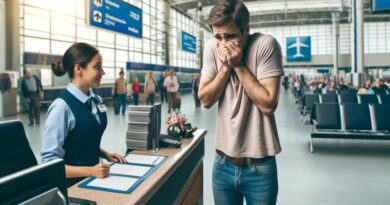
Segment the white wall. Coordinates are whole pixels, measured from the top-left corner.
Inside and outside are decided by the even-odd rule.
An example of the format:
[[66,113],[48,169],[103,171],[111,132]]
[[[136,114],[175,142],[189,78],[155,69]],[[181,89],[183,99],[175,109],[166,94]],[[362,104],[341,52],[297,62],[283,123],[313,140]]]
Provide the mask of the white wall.
[[5,0],[0,0],[0,71],[2,71],[6,70],[5,66],[6,64],[5,59],[6,61],[6,44],[5,46],[6,39],[5,41],[6,35],[5,37],[6,31],[5,33],[6,27],[5,21],[6,15],[5,17],[6,9],[6,4]]

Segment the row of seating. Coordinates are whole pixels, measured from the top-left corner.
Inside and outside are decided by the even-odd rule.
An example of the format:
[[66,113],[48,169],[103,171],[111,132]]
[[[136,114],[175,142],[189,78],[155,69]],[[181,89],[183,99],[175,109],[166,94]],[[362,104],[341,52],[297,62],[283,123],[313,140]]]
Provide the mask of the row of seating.
[[310,114],[314,104],[317,103],[358,103],[365,104],[363,103],[370,104],[390,104],[390,95],[366,95],[344,94],[338,94],[340,95],[333,94],[305,94],[303,98],[302,104],[299,106],[305,111],[301,113],[304,115],[308,113]]
[[310,138],[310,149],[312,153],[314,151],[313,144],[313,138],[328,138],[351,139],[367,139],[390,140],[390,122],[389,118],[390,114],[390,104],[371,104],[345,103],[341,104],[335,103],[316,103],[313,112],[313,131]]
[[[65,88],[52,88],[48,89],[45,89],[44,94],[45,92],[44,99],[40,102],[43,104],[49,104],[54,101]],[[95,88],[94,90],[96,94],[103,98],[104,101],[109,103],[112,99],[112,87],[98,87],[100,88]],[[192,88],[192,86],[191,82],[182,82],[184,83],[180,83],[180,91],[184,91],[191,90]],[[143,91],[143,85],[141,85],[140,91]]]
[[[40,102],[43,104],[49,104],[54,101],[65,88],[52,88],[50,89],[45,89],[44,92],[44,99]],[[106,101],[110,101],[112,97],[112,87],[100,87],[94,89],[94,92],[104,99]]]

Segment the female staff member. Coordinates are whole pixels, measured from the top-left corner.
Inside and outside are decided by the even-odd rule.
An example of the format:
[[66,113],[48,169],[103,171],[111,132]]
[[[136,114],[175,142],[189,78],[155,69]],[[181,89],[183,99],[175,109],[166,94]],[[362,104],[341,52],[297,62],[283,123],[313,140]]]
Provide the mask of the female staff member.
[[107,176],[109,172],[110,164],[99,163],[99,157],[105,157],[108,161],[119,162],[126,162],[125,158],[118,154],[114,153],[110,153],[100,148],[101,138],[106,127],[107,123],[106,109],[100,97],[92,93],[92,87],[98,87],[102,78],[105,73],[102,67],[102,57],[97,49],[92,46],[85,43],[74,43],[65,53],[61,62],[56,62],[52,63],[52,67],[53,73],[57,76],[63,76],[66,72],[71,80],[67,87],[51,105],[48,110],[46,122],[44,130],[44,136],[41,154],[43,162],[56,158],[60,158],[64,159],[67,182],[68,187],[76,183],[85,177],[92,176],[102,178]]

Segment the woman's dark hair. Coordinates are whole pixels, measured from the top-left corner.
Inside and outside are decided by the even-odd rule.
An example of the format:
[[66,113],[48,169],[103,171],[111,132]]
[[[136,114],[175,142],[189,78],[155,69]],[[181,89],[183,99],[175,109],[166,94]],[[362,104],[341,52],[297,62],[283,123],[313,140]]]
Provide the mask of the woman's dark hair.
[[94,47],[86,43],[74,43],[73,45],[66,50],[62,59],[62,63],[58,61],[52,62],[51,66],[53,73],[57,76],[63,76],[67,72],[71,80],[74,76],[74,67],[77,63],[78,64],[83,68],[85,68],[91,60],[99,51]]

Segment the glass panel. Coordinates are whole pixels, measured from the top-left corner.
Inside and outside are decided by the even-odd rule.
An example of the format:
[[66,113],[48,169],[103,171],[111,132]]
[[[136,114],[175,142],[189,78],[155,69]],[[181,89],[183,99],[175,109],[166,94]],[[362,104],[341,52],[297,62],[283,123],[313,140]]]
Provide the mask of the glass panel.
[[41,39],[25,37],[25,51],[28,52],[33,52],[49,54],[50,52],[50,45],[49,40],[45,39]]
[[68,42],[52,41],[51,50],[51,54],[56,55],[63,55],[65,52],[73,43]]

